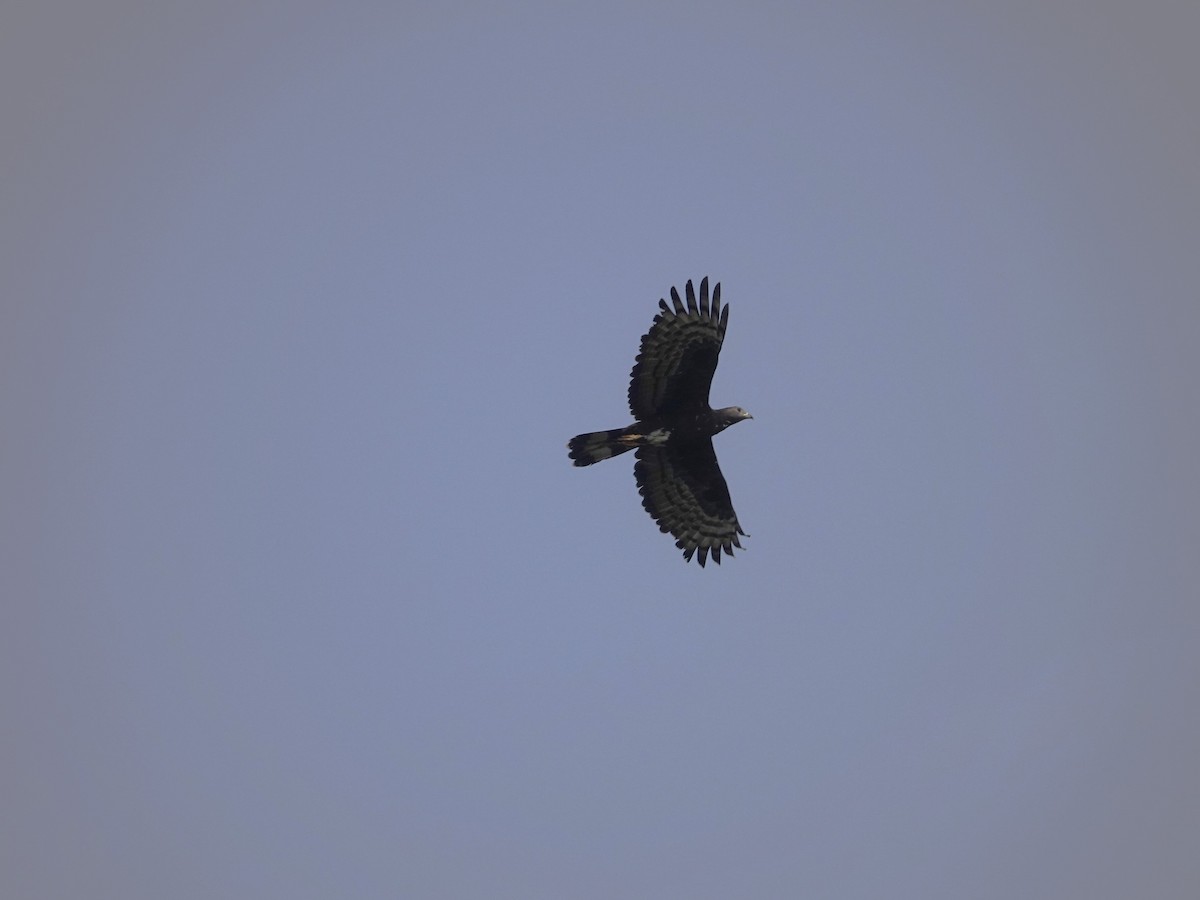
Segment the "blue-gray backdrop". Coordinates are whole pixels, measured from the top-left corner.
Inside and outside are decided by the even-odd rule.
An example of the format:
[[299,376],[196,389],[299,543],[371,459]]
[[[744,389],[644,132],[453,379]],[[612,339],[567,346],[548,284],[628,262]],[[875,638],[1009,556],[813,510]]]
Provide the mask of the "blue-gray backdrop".
[[[0,698],[3,708],[0,892],[6,897],[956,898],[1191,897],[1200,878],[1199,558],[1200,132],[1200,5],[1173,3],[274,3],[44,2],[6,11],[0,31],[0,280]],[[704,275],[720,280],[733,313],[712,399],[756,414],[716,440],[748,549],[719,568],[688,566],[640,508],[628,457],[583,471],[569,467],[563,443],[575,432],[626,424],[625,384],[639,338],[671,285]]]

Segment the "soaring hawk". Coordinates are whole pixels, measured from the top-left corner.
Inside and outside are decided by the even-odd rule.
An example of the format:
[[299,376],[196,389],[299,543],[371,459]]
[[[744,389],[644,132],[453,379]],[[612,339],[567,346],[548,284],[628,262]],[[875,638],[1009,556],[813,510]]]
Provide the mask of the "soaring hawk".
[[571,439],[567,446],[574,466],[587,466],[636,448],[635,476],[644,507],[663,532],[672,534],[686,561],[696,555],[702,568],[709,553],[718,565],[723,551],[732,557],[734,546],[742,549],[738,536],[746,536],[739,523],[713,449],[712,437],[726,428],[752,416],[741,407],[709,408],[709,391],[727,326],[729,307],[720,305],[720,284],[715,284],[710,305],[707,276],[701,281],[699,303],[690,280],[686,284],[686,309],[675,287],[671,289],[672,306],[663,299],[650,330],[642,338],[628,393],[629,407],[636,421],[626,428],[582,434]]

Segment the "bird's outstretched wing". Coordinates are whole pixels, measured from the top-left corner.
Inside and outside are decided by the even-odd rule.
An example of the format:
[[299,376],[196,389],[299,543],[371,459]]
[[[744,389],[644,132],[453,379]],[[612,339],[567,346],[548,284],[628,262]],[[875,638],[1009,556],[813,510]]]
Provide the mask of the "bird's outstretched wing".
[[661,531],[671,533],[688,561],[696,554],[701,567],[705,566],[706,556],[710,552],[715,563],[719,564],[722,550],[732,556],[734,547],[742,548],[737,536],[745,535],[734,512],[726,483],[718,464],[710,438],[693,442],[639,447],[634,471],[645,509],[658,523]]
[[660,299],[660,309],[649,332],[642,337],[640,350],[632,371],[628,397],[631,412],[638,422],[679,412],[707,410],[710,385],[714,374],[728,319],[728,306],[722,308],[720,302],[720,283],[715,284],[710,305],[707,276],[701,281],[699,303],[690,280],[686,284],[686,308],[675,288],[671,289],[672,306]]

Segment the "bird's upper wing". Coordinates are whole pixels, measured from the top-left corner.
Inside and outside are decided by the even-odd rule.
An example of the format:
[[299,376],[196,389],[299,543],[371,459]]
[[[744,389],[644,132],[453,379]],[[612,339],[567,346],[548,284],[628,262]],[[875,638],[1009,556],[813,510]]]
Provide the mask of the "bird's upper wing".
[[643,336],[639,353],[632,371],[628,396],[631,413],[640,421],[680,411],[707,409],[710,384],[716,367],[728,319],[728,307],[721,308],[719,282],[714,288],[710,306],[707,276],[701,281],[699,304],[690,279],[686,285],[686,309],[675,287],[671,289],[672,306],[660,299],[660,309],[649,332]]
[[690,560],[695,553],[702,568],[710,551],[715,563],[720,563],[721,551],[733,556],[733,547],[742,548],[737,536],[744,535],[732,506],[726,482],[720,470],[710,437],[700,441],[638,447],[635,475],[645,508],[662,530],[676,537],[676,546],[683,550],[685,559]]

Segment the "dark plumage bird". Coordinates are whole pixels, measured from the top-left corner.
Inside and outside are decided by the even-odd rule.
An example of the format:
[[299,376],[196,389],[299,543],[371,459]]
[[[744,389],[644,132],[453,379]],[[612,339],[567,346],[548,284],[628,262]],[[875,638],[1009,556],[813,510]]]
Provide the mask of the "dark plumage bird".
[[732,556],[734,547],[743,548],[737,536],[745,534],[738,521],[712,445],[712,437],[733,424],[753,417],[737,406],[713,410],[709,405],[709,392],[726,329],[730,307],[720,304],[720,284],[715,284],[710,305],[708,279],[701,280],[699,303],[690,280],[686,284],[686,308],[674,286],[671,290],[671,306],[663,299],[650,331],[642,337],[640,350],[632,371],[628,395],[630,410],[636,421],[626,428],[582,434],[571,439],[567,446],[575,466],[587,466],[636,448],[635,475],[644,506],[663,532],[672,534],[686,561],[696,555],[702,568],[709,553],[719,565],[722,551]]

